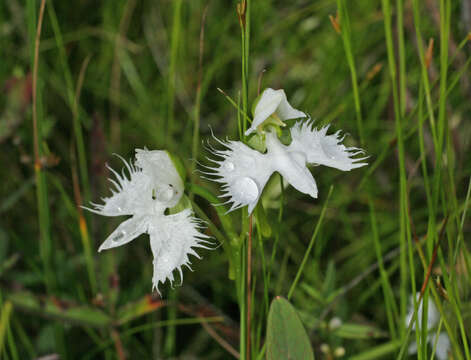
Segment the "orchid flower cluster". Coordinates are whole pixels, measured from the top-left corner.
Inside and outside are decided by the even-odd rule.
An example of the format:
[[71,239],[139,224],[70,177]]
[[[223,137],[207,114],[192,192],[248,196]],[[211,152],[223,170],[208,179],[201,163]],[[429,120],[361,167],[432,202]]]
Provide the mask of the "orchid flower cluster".
[[[284,120],[303,118],[307,118],[305,113],[292,107],[288,102],[284,91],[267,88],[262,94],[255,108],[252,124],[245,134],[249,135],[256,132],[264,139],[266,150],[265,154],[254,149],[239,141],[217,141],[227,149],[221,150],[213,149],[213,153],[223,160],[211,160],[218,166],[209,168],[208,174],[215,175],[212,180],[223,184],[224,194],[220,197],[227,197],[232,205],[229,212],[248,205],[248,214],[252,213],[261,196],[266,183],[274,172],[280,173],[286,181],[299,191],[316,198],[318,194],[317,185],[307,166],[309,164],[325,165],[346,171],[366,165],[363,161],[367,157],[356,157],[364,151],[355,147],[345,147],[342,143],[344,137],[339,131],[327,136],[328,126],[318,129],[314,128],[311,120],[296,122],[290,129],[291,143],[285,146],[277,136],[277,129],[285,125]],[[111,196],[103,199],[103,204],[92,204],[93,208],[86,208],[95,213],[106,216],[132,216],[117,227],[100,246],[99,251],[114,248],[128,243],[142,234],[148,234],[153,255],[153,288],[159,292],[159,283],[174,282],[173,272],[177,269],[182,279],[182,266],[190,267],[189,254],[199,258],[195,248],[211,249],[209,237],[201,232],[201,221],[193,217],[191,209],[187,208],[179,212],[166,216],[165,211],[174,208],[182,198],[184,191],[183,183],[170,156],[166,151],[158,150],[136,149],[135,161],[127,162],[123,159],[128,175],[124,170],[120,174],[109,167],[116,179],[109,179],[113,186]]]
[[330,125],[318,129],[314,128],[311,120],[296,122],[290,129],[291,141],[290,145],[284,145],[277,136],[276,128],[287,125],[283,121],[302,117],[307,118],[305,113],[292,107],[288,102],[284,90],[275,90],[268,88],[262,93],[254,111],[254,118],[250,128],[244,134],[249,135],[256,131],[265,138],[266,154],[253,149],[239,141],[217,141],[227,149],[211,151],[222,160],[209,159],[217,165],[209,168],[205,175],[215,176],[214,181],[222,183],[224,193],[221,197],[229,198],[227,203],[232,203],[229,212],[248,205],[248,213],[251,214],[262,194],[263,189],[274,171],[280,173],[286,181],[299,191],[316,199],[318,195],[318,189],[315,181],[307,166],[311,164],[328,166],[347,171],[367,165],[364,161],[367,157],[356,156],[365,153],[362,149],[355,147],[345,147],[342,143],[344,136],[338,131],[330,135],[326,135]]
[[129,243],[143,233],[149,234],[151,248],[153,255],[153,276],[152,280],[153,288],[159,292],[159,283],[164,283],[168,278],[172,284],[174,280],[173,273],[175,269],[179,272],[181,281],[183,281],[182,266],[190,267],[189,254],[200,258],[193,248],[202,248],[209,249],[210,242],[207,235],[200,232],[201,222],[192,216],[191,210],[187,209],[171,215],[165,215],[165,211],[174,207],[182,197],[184,190],[183,182],[167,152],[160,150],[153,151],[136,149],[136,158],[134,162],[127,162],[122,158],[129,175],[126,175],[124,171],[120,174],[108,167],[117,180],[109,179],[115,188],[111,190],[113,195],[103,199],[104,204],[92,204],[94,209],[87,209],[103,216],[116,216],[131,215],[132,217],[121,223],[108,237],[102,244],[98,251],[114,248]]
[[[442,360],[448,359],[450,350],[450,340],[446,332],[440,332],[437,337],[433,331],[431,331],[427,338],[427,343],[434,348],[437,359]],[[440,319],[440,315],[434,302],[429,298],[428,302],[427,317],[427,329],[430,330],[436,329]],[[414,303],[411,295],[409,308],[405,320],[406,326],[409,326],[410,321],[413,321],[412,328],[414,331],[416,328],[416,322],[411,319],[414,317]],[[417,313],[418,325],[420,331],[421,327],[423,312],[423,305],[421,301]],[[416,341],[412,341],[409,346],[408,351],[410,355],[417,354],[417,345]],[[418,301],[420,297],[420,292],[416,292],[416,300]]]

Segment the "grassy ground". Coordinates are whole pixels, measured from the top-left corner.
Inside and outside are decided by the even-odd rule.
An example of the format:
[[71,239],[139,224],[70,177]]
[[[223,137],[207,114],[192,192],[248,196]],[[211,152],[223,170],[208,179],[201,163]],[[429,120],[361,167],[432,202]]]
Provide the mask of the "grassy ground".
[[[312,167],[320,192],[316,201],[288,187],[281,192],[277,176],[263,198],[264,212],[256,212],[253,235],[253,289],[252,358],[262,358],[268,305],[275,295],[289,296],[307,329],[316,357],[330,359],[345,351],[345,357],[357,359],[407,358],[408,341],[427,337],[427,329],[409,331],[405,319],[410,296],[423,289],[421,298],[434,300],[441,315],[440,328],[449,334],[453,358],[470,360],[471,298],[471,258],[468,251],[471,226],[465,212],[469,207],[471,168],[470,82],[468,33],[471,23],[464,3],[449,0],[373,1],[322,0],[314,1],[250,1],[242,43],[235,1],[46,1],[41,27],[41,0],[11,0],[0,2],[0,161],[2,165],[0,195],[0,358],[23,359],[56,354],[62,359],[230,358],[244,350],[244,316],[239,317],[239,305],[245,310],[242,275],[230,281],[228,258],[224,245],[213,251],[199,251],[204,259],[192,261],[194,272],[185,271],[183,287],[163,287],[163,301],[151,292],[152,262],[147,235],[124,247],[98,254],[95,250],[120,221],[84,213],[78,206],[108,195],[106,161],[116,168],[122,166],[112,153],[131,158],[135,148],[168,149],[181,158],[187,170],[186,189],[198,216],[208,221],[208,233],[226,244],[235,242],[241,254],[234,258],[242,262],[248,219],[241,210],[224,217],[210,204],[221,190],[193,172],[196,158],[204,163],[208,152],[202,145],[213,133],[220,138],[238,139],[238,113],[217,88],[249,110],[261,87],[284,88],[293,105],[311,115],[318,125],[328,124],[349,134],[346,143],[365,148],[370,156],[369,166],[347,173],[324,167]],[[432,348],[419,346],[418,359],[430,359]],[[305,256],[307,260],[294,287],[293,282]],[[312,250],[306,252],[315,228]]]

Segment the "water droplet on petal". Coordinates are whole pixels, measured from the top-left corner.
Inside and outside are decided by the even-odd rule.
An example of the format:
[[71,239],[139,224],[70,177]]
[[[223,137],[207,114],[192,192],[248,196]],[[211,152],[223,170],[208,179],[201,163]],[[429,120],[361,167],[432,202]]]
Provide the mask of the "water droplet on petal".
[[328,146],[324,145],[323,147],[322,145],[322,149],[324,153],[329,159],[334,160],[336,159],[336,148],[333,146]]
[[229,172],[233,171],[234,169],[234,164],[232,162],[228,161],[227,160],[224,164],[224,169]]
[[252,179],[248,177],[243,177],[238,179],[237,179],[233,185],[233,195],[235,199],[239,202],[246,204],[250,203],[254,201],[258,198],[259,194],[259,190],[256,182]]
[[157,194],[157,199],[161,202],[167,202],[171,200],[174,196],[175,195],[175,191],[173,187],[169,185],[163,189],[160,190]]
[[118,233],[113,237],[112,241],[117,242],[121,240],[126,234],[127,233],[123,230]]

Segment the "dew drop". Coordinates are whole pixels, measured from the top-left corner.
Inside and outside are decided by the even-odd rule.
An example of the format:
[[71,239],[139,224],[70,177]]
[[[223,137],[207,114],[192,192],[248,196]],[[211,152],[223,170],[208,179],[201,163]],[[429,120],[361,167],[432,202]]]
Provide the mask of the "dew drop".
[[322,149],[324,152],[324,153],[329,159],[334,160],[336,159],[336,151],[335,147],[329,146],[323,146]]
[[259,195],[259,190],[256,182],[252,178],[246,177],[238,178],[233,185],[233,195],[235,200],[244,204],[248,204],[256,200]]
[[224,168],[225,170],[230,172],[234,170],[234,164],[232,162],[228,161],[227,160],[224,164]]
[[160,190],[157,194],[157,199],[161,202],[167,202],[169,201],[174,197],[175,193],[175,192],[174,188],[170,185]]
[[112,240],[112,241],[117,242],[121,240],[126,234],[126,232],[125,231],[121,231],[115,235]]

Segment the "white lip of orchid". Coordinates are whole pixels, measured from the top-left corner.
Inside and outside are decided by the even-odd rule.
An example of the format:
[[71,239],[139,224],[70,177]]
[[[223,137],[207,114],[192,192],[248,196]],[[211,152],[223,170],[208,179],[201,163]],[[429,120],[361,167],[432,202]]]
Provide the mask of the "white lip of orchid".
[[[446,332],[442,332],[438,334],[432,333],[428,334],[427,341],[434,349],[436,345],[436,355],[437,359],[442,360],[448,359],[448,355],[450,348],[450,340]],[[419,305],[417,313],[417,322],[412,320],[414,315],[414,303],[413,298],[411,295],[409,308],[405,320],[406,327],[408,326],[411,320],[413,321],[412,328],[414,331],[416,328],[416,323],[418,323],[419,330],[421,330],[423,311],[423,300]],[[432,330],[436,327],[440,319],[440,315],[435,304],[432,299],[428,298],[427,321],[427,329]],[[417,353],[417,344],[414,339],[409,345],[408,352],[411,355]],[[420,292],[416,292],[416,298],[418,302],[420,296]]]
[[203,174],[211,176],[210,180],[221,183],[223,192],[220,197],[229,199],[224,204],[232,203],[229,212],[247,205],[249,214],[253,211],[269,178],[275,171],[280,173],[284,179],[299,191],[317,199],[318,192],[316,183],[306,164],[318,164],[330,166],[346,171],[359,167],[368,165],[362,161],[367,157],[353,158],[364,151],[357,148],[348,148],[341,144],[342,138],[338,132],[332,135],[326,135],[327,127],[318,130],[312,127],[312,122],[306,122],[302,124],[298,122],[291,130],[292,142],[287,146],[282,144],[274,132],[266,132],[266,153],[261,153],[251,148],[239,141],[222,141],[214,138],[227,149],[221,150],[210,148],[211,152],[222,160],[208,159],[217,166],[204,166],[209,171],[202,171]]
[[273,114],[276,114],[280,121],[298,118],[306,117],[305,113],[299,110],[295,109],[288,103],[286,95],[283,89],[275,90],[271,88],[266,88],[263,92],[255,108],[253,121],[249,129],[245,133],[246,136],[250,135],[260,125]]
[[143,233],[149,234],[151,247],[154,258],[153,263],[153,269],[152,288],[159,292],[158,285],[169,279],[172,284],[174,280],[173,272],[177,269],[183,282],[181,266],[190,267],[189,255],[199,257],[194,248],[211,249],[209,237],[200,232],[201,222],[192,216],[191,210],[186,209],[176,214],[170,215],[164,215],[166,209],[175,206],[183,195],[183,184],[167,152],[159,150],[136,149],[136,161],[128,163],[122,158],[129,175],[125,175],[124,169],[121,174],[108,167],[115,176],[116,180],[109,179],[116,189],[111,189],[112,196],[102,199],[104,204],[92,204],[94,209],[84,208],[95,213],[106,216],[133,215],[121,223],[107,238],[99,248],[99,252],[129,243]]

